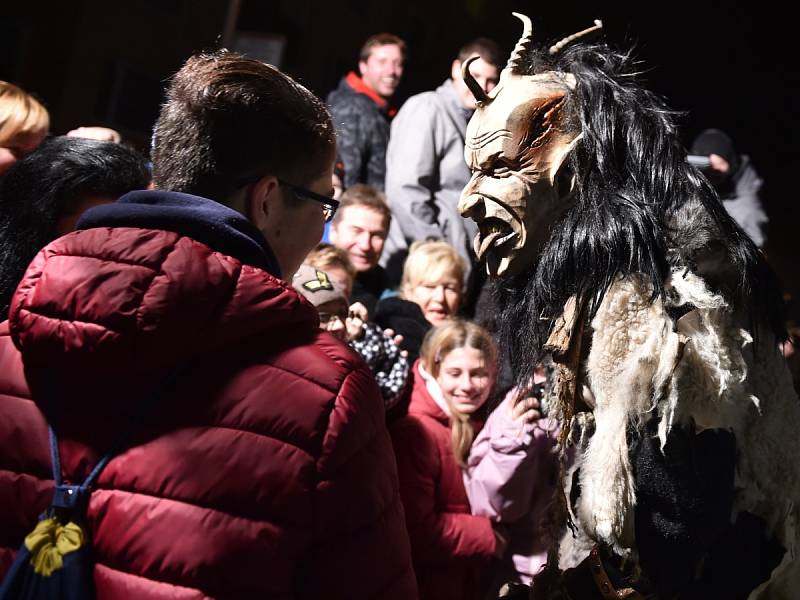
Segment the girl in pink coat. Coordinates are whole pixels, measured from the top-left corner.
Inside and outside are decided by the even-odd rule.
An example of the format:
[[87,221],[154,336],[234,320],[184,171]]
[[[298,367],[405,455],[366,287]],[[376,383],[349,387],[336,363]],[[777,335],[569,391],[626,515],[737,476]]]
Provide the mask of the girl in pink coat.
[[496,349],[490,334],[475,324],[457,320],[448,320],[429,332],[422,345],[420,357],[413,368],[413,389],[407,415],[391,424],[391,433],[397,459],[401,498],[403,502],[421,600],[480,600],[486,588],[488,568],[493,558],[504,555],[506,540],[496,530],[491,519],[471,513],[462,475],[474,436],[482,425],[481,409],[486,402],[496,376]]
[[540,368],[535,371],[533,391],[520,399],[516,389],[511,390],[500,405],[490,414],[484,427],[474,441],[463,476],[465,486],[473,515],[489,518],[494,522],[508,525],[509,546],[495,574],[493,587],[496,591],[502,583],[513,581],[530,585],[533,576],[545,565],[548,542],[542,523],[554,492],[559,470],[557,451],[558,424],[555,420],[541,417],[540,404],[545,382],[544,370]]

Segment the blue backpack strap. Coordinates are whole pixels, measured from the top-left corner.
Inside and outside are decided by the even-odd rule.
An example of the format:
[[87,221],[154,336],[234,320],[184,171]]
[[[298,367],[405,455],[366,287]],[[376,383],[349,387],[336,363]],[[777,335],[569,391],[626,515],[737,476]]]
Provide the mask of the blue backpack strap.
[[[116,446],[102,457],[82,483],[75,485],[64,484],[62,479],[60,455],[58,445],[58,439],[52,426],[48,425],[51,458],[55,485],[54,495],[51,505],[51,509],[64,509],[85,511],[92,486],[98,478],[111,459],[124,449],[128,436],[124,436]],[[136,423],[140,423],[144,413],[158,402],[172,386],[177,378],[188,368],[188,363],[170,373],[147,401],[143,405],[143,409],[135,418]]]
[[52,426],[48,425],[49,439],[53,479],[56,485],[61,485],[62,479],[60,457],[57,438]]
[[87,505],[91,487],[112,458],[117,452],[110,452],[104,455],[81,484],[64,484],[61,473],[61,463],[57,436],[51,426],[48,426],[49,432],[50,447],[53,470],[53,478],[55,483],[54,494],[50,509],[62,509],[84,511]]

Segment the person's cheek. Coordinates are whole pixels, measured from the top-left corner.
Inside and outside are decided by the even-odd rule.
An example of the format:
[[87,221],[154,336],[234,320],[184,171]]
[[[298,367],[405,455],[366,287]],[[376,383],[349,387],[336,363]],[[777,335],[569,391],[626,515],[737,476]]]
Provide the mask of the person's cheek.
[[15,155],[11,151],[6,148],[0,147],[0,175],[4,174],[15,163],[17,159]]

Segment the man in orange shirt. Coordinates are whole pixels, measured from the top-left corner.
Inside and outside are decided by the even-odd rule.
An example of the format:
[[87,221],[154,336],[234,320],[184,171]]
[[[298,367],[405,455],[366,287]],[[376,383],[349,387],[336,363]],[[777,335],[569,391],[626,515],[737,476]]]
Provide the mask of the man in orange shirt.
[[344,165],[344,187],[359,183],[366,183],[383,189],[385,176],[385,156],[389,138],[390,122],[397,110],[389,103],[395,93],[402,77],[406,51],[405,42],[394,34],[380,33],[369,37],[362,48],[358,65],[360,76],[352,71],[342,78],[337,88],[328,95],[327,101],[335,124],[339,156]]

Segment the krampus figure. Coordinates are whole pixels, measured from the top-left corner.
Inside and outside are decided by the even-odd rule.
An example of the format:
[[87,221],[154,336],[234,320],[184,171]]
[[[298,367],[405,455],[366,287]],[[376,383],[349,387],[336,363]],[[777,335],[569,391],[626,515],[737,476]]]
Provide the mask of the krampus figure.
[[554,524],[563,526],[546,570],[534,584],[535,597],[800,598],[800,564],[797,525],[800,496],[800,406],[778,345],[784,336],[777,285],[755,246],[727,214],[707,181],[687,160],[670,112],[658,97],[640,86],[632,57],[570,37],[547,50],[533,47],[530,19],[519,14],[524,33],[493,91],[487,96],[463,69],[479,105],[468,126],[465,155],[474,175],[460,198],[459,212],[479,225],[474,249],[496,281],[494,293],[501,336],[521,384],[546,352],[559,362],[558,400],[553,408],[563,423],[562,444],[577,443],[577,461],[564,469],[563,492],[554,503]]

